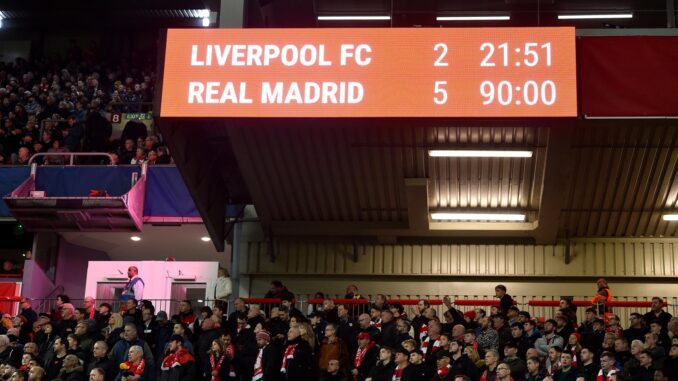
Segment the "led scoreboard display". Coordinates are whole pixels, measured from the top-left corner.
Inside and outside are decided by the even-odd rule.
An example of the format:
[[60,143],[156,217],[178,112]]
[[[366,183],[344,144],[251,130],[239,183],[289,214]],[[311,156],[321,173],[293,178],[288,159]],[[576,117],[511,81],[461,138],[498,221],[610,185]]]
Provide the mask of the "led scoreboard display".
[[371,29],[169,29],[167,33],[160,113],[162,117],[519,117],[575,117],[577,112],[575,38],[574,28],[461,28]]

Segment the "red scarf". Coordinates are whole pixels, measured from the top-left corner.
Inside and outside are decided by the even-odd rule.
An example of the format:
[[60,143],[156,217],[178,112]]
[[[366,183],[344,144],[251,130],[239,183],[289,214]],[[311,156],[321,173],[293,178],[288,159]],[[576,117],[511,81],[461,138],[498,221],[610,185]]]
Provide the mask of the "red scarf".
[[439,368],[437,371],[437,373],[441,379],[442,379],[447,376],[450,370],[451,366],[448,364],[447,366],[443,368]]
[[397,366],[394,371],[392,378],[392,381],[401,381],[404,369],[408,366],[406,365],[402,368],[399,367],[401,366]]
[[172,367],[185,365],[189,362],[194,360],[193,356],[190,354],[186,348],[183,348],[178,351],[170,354],[166,356],[162,363],[161,368],[163,370],[167,370]]
[[420,328],[419,335],[420,341],[423,341],[428,335],[428,327],[426,323],[422,323],[422,325]]
[[612,371],[607,372],[607,374],[604,374],[602,368],[598,373],[596,380],[597,381],[607,381],[611,375],[615,375],[617,371],[616,369],[610,370]]
[[286,368],[288,359],[293,359],[295,351],[298,344],[298,343],[294,344],[291,344],[287,346],[285,350],[281,368],[281,373],[285,373],[287,372]]
[[[233,360],[234,358],[235,352],[235,348],[233,344],[229,344],[224,347],[225,353],[229,360]],[[231,361],[229,368],[229,376],[231,377],[235,377],[235,365],[233,361]]]
[[263,352],[264,348],[260,348],[257,357],[254,367],[254,373],[252,379],[252,381],[256,381],[260,380],[263,376],[263,368],[262,364]]
[[572,346],[570,349],[570,353],[572,354],[572,365],[575,369],[577,366],[577,355],[576,346]]
[[[375,347],[375,343],[371,340],[365,348],[358,348],[354,360],[354,368],[356,368],[360,367],[364,359],[366,352],[370,350],[371,348]],[[353,380],[357,380],[358,376],[356,375],[355,375]]]
[[434,341],[430,351],[429,353],[428,348],[432,337],[428,337],[422,342],[421,349],[424,355],[424,360],[430,354],[435,352],[439,347],[440,343],[439,338]]
[[[219,372],[223,363],[224,359],[226,358],[226,354],[225,353],[220,356],[217,361],[216,357],[212,352],[210,355],[210,359],[211,371],[214,372]],[[221,380],[218,374],[217,376],[211,376],[211,381],[221,381]]]
[[380,319],[378,319],[377,322],[374,323],[374,326],[380,331],[381,331],[382,325],[382,320]]

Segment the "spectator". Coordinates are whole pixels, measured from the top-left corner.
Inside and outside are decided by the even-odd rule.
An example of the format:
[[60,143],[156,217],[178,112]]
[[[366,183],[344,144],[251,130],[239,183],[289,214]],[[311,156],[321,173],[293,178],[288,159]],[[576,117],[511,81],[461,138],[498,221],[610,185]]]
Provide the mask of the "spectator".
[[85,151],[94,152],[107,152],[108,148],[107,146],[112,134],[112,124],[98,112],[91,112],[88,116],[85,125]]
[[393,377],[396,366],[393,360],[393,350],[389,347],[381,347],[379,351],[379,360],[375,366],[371,369],[369,374],[365,381],[391,381]]
[[644,340],[645,335],[648,331],[644,325],[644,320],[642,316],[638,313],[630,313],[630,319],[629,317],[630,324],[629,328],[622,332],[624,336],[628,342],[632,342],[635,340]]
[[81,141],[83,137],[84,133],[83,127],[77,120],[76,115],[70,115],[67,119],[66,127],[63,131],[64,141],[64,146],[68,151],[73,152],[80,152],[81,148]]
[[284,351],[281,368],[282,378],[287,381],[306,381],[311,378],[312,362],[312,351],[310,346],[306,341],[302,339],[298,328],[290,328],[287,337],[287,345]]
[[120,363],[120,371],[115,381],[145,381],[148,377],[152,366],[145,361],[143,348],[137,345],[133,345],[129,349],[127,353],[128,360]]
[[92,353],[93,355],[92,359],[88,365],[86,374],[90,374],[92,370],[97,369],[97,368],[102,370],[105,376],[105,380],[110,380],[114,379],[117,373],[118,364],[114,364],[111,360],[107,358],[108,347],[105,341],[98,341],[94,344]]
[[518,379],[522,379],[526,371],[526,366],[525,361],[518,357],[518,349],[516,345],[509,342],[504,348],[504,357],[503,361],[509,366],[511,371],[511,375]]
[[544,372],[541,367],[541,360],[537,357],[529,357],[526,363],[526,367],[527,371],[524,378],[525,381],[543,381],[545,377]]
[[115,343],[108,356],[114,363],[121,364],[125,362],[132,347],[137,347],[141,349],[135,353],[135,356],[141,353],[145,361],[145,366],[152,368],[154,363],[151,350],[147,343],[138,337],[137,328],[136,324],[132,323],[128,323],[124,325],[123,338]]
[[673,380],[678,379],[678,344],[673,344],[670,349],[669,355],[664,363],[664,371],[665,375],[668,379]]
[[[49,353],[45,359],[46,373],[46,377],[48,380],[52,380],[56,378],[61,370],[64,360],[67,355],[67,346],[64,339],[59,337],[54,340],[53,352]],[[0,336],[0,347],[2,344],[2,336]]]
[[32,327],[35,322],[37,321],[38,317],[36,312],[32,308],[32,303],[31,299],[23,297],[20,303],[21,312],[20,314],[27,320],[26,325]]
[[281,361],[280,360],[279,348],[274,347],[270,342],[270,334],[264,330],[256,333],[256,339],[259,350],[255,361],[252,380],[269,381],[276,381],[280,372],[278,365]]
[[119,159],[119,163],[125,165],[131,164],[132,159],[134,159],[136,152],[134,145],[135,144],[133,139],[126,139],[123,146],[118,148],[117,152]]
[[596,381],[596,378],[600,369],[600,365],[594,361],[595,357],[595,354],[592,348],[588,347],[583,347],[581,351],[579,356],[578,363],[577,378],[583,378],[583,381]]
[[609,380],[611,376],[616,375],[619,370],[616,366],[614,356],[611,352],[603,352],[600,357],[601,368],[598,373],[597,378],[603,380]]
[[505,314],[509,309],[509,308],[513,306],[513,300],[511,296],[507,294],[507,290],[506,286],[500,284],[495,287],[495,297],[499,298],[500,302],[501,311]]
[[215,299],[219,300],[223,300],[227,301],[229,299],[232,292],[232,287],[231,280],[228,275],[227,271],[223,268],[219,268],[217,280],[215,288]]
[[477,338],[478,345],[480,350],[484,352],[491,351],[491,350],[496,351],[499,346],[499,338],[497,333],[491,326],[490,317],[485,316],[480,321],[480,333]]
[[561,352],[560,359],[560,367],[555,373],[553,377],[553,381],[576,381],[577,371],[573,366],[573,355],[569,352]]
[[367,332],[362,332],[357,335],[358,348],[355,353],[351,373],[355,381],[364,381],[369,375],[377,360],[379,350],[378,350],[372,336]]
[[196,319],[196,316],[194,312],[190,300],[181,300],[179,308],[179,318],[183,324],[189,325],[193,324]]
[[70,354],[64,357],[64,359],[62,368],[57,376],[56,380],[61,381],[84,381],[84,376],[83,369],[79,362],[79,359],[76,355]]
[[414,367],[410,366],[409,357],[409,352],[401,348],[396,350],[395,357],[395,363],[396,367],[393,371],[392,378],[393,381],[401,381],[414,380],[416,371]]
[[348,377],[346,375],[344,371],[340,366],[339,360],[330,360],[327,366],[325,371],[322,372],[319,381],[348,381]]
[[161,366],[161,381],[188,381],[193,380],[196,374],[195,369],[195,362],[193,357],[186,348],[183,347],[184,338],[178,335],[173,335],[169,341],[169,353],[163,360]]
[[337,329],[334,324],[328,324],[325,329],[325,336],[319,347],[318,364],[318,369],[321,371],[326,371],[328,365],[331,360],[336,360],[341,364],[348,364],[348,355],[349,351],[345,343],[336,335]]
[[[493,349],[491,349],[486,352],[485,357],[485,369],[481,376],[481,380],[490,380],[495,379],[499,376],[497,370],[499,359],[499,355],[497,351]],[[505,365],[506,368],[509,369],[508,365]]]
[[662,332],[667,333],[668,324],[672,317],[672,315],[667,312],[663,310],[664,302],[661,298],[657,297],[652,297],[651,310],[643,316],[644,324],[649,327],[652,322],[656,320],[660,322]]
[[286,297],[293,302],[291,304],[295,304],[294,298],[294,294],[289,291],[280,281],[274,280],[271,284],[270,290],[265,294],[264,298],[274,298],[283,299]]
[[513,379],[511,376],[511,369],[508,364],[502,362],[498,365],[496,369],[497,373],[496,374],[496,380],[499,381],[512,381]]
[[562,348],[564,344],[563,338],[555,334],[556,320],[550,319],[545,322],[544,327],[544,336],[536,340],[535,344],[535,348],[539,354],[540,357],[543,358],[547,356],[550,348],[557,347]]

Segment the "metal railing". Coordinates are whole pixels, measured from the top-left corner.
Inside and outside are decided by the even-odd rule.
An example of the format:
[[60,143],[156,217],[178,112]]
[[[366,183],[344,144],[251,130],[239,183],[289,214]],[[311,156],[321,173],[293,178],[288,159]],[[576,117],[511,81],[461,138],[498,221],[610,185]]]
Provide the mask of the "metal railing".
[[[492,296],[484,295],[446,295],[424,294],[391,294],[386,297],[392,302],[403,302],[404,311],[410,318],[416,315],[417,311],[416,301],[423,299],[432,301],[432,307],[436,310],[437,314],[444,322],[444,314],[448,309],[443,300],[446,296],[451,299],[453,307],[464,312],[480,308],[490,313],[490,306],[479,307],[468,305],[455,305],[454,300],[481,301],[497,301]],[[542,319],[548,319],[554,317],[557,307],[536,306],[529,305],[529,300],[550,300],[557,301],[561,298],[556,296],[522,295],[515,295],[516,306],[522,311],[528,311],[533,318]],[[343,295],[334,294],[325,296],[336,300],[337,304],[343,304],[347,306],[351,315],[356,317],[359,313],[368,312],[374,299],[374,295],[362,295],[366,300],[350,300],[342,299]],[[170,317],[179,312],[179,299],[148,299],[154,306],[156,311],[165,311]],[[313,298],[313,295],[297,295],[295,307],[305,315],[309,314],[313,309],[308,306],[322,305],[322,300]],[[629,314],[634,313],[646,314],[650,309],[645,307],[614,307],[613,312],[620,317],[622,326],[627,329]],[[268,318],[273,307],[280,306],[278,302],[271,299],[255,298],[244,298],[248,304],[258,304]],[[48,313],[56,308],[56,299],[34,299],[33,306],[36,311]],[[659,296],[666,301],[666,310],[673,315],[678,317],[678,296]],[[196,315],[203,306],[213,306],[215,301],[210,299],[191,300]],[[652,297],[623,296],[614,298],[616,301],[641,302],[650,302]],[[105,302],[111,304],[113,312],[119,312],[123,303],[119,300],[104,299],[95,301],[97,306]],[[577,313],[579,323],[585,319],[585,307],[578,307]],[[77,308],[83,306],[83,299],[71,299],[71,303]],[[227,313],[231,313],[233,306],[233,298],[228,302]],[[574,296],[575,299],[590,299],[590,296]]]
[[37,157],[60,157],[70,156],[70,166],[74,166],[74,160],[76,156],[81,157],[108,157],[109,161],[109,166],[115,165],[113,156],[109,153],[97,152],[53,152],[51,153],[47,152],[42,153],[37,153],[32,156],[29,160],[28,164],[32,165]]

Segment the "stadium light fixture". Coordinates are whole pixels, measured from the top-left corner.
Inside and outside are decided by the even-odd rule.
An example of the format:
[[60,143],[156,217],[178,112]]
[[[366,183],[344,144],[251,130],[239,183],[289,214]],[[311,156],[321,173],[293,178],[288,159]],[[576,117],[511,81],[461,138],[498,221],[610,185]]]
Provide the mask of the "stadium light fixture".
[[511,19],[510,15],[478,15],[476,16],[440,16],[436,17],[436,21],[507,21]]
[[200,238],[202,239],[201,240],[204,242],[209,242],[211,241],[210,237],[204,236]]
[[430,157],[445,157],[452,158],[450,157],[467,158],[530,158],[534,155],[532,151],[524,150],[429,150],[428,152]]
[[662,217],[663,220],[666,221],[678,221],[678,214],[664,214]]
[[202,26],[205,27],[209,27],[210,25],[210,19],[207,17],[203,18],[202,19]]
[[376,15],[372,16],[358,15],[348,15],[346,16],[319,16],[316,18],[320,21],[362,21],[389,20],[392,18],[387,15]]
[[137,242],[141,240],[141,237],[137,236],[131,236],[130,239],[135,242]]
[[558,15],[558,20],[575,20],[596,19],[629,19],[633,18],[633,13],[612,13],[610,14],[564,14]]
[[431,212],[430,215],[432,220],[441,221],[516,221],[521,222],[525,221],[526,217],[525,213],[518,213],[474,212]]

